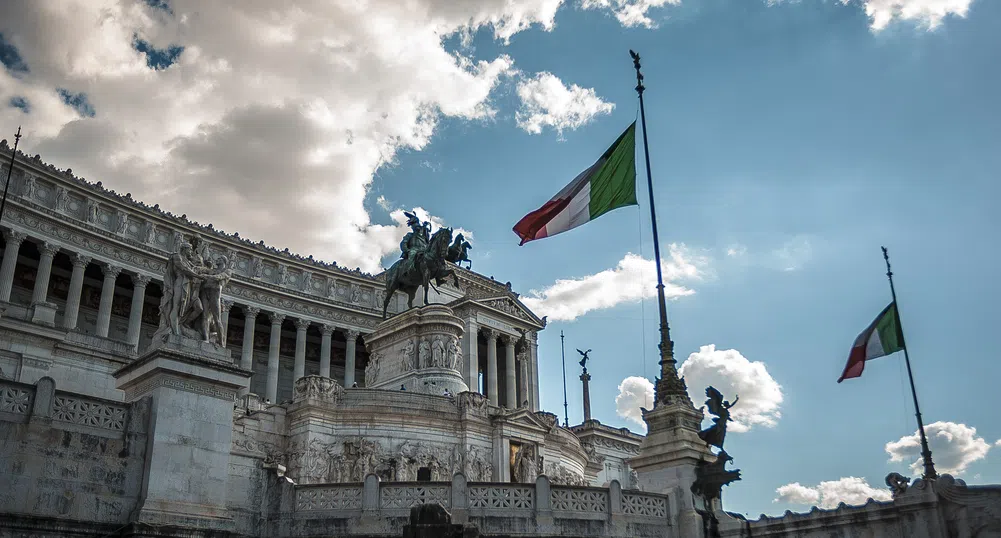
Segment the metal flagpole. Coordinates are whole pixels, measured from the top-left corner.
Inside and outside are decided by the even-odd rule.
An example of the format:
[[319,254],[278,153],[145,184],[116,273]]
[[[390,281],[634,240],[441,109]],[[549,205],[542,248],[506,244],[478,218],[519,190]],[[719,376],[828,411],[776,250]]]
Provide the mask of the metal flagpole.
[[639,53],[629,50],[636,72],[637,84],[636,88],[639,98],[644,150],[651,216],[652,233],[657,273],[657,289],[660,319],[660,353],[661,377],[655,395],[654,408],[671,395],[684,395],[687,399],[687,392],[677,375],[676,365],[667,317],[667,310],[662,273],[659,240],[652,179],[643,93],[645,89],[643,82],[644,78],[640,71],[641,67]]
[[886,265],[887,271],[896,318],[896,322],[903,341],[903,348],[906,366],[916,413],[917,422],[918,422],[924,468],[924,479],[935,479],[937,476],[932,459],[932,455],[928,444],[916,394],[906,341],[903,337],[903,331],[892,277],[893,275],[888,256],[888,252],[886,247],[881,247]]
[[565,339],[563,331],[561,329],[561,347],[563,375],[564,406],[565,412],[565,427],[569,429],[568,416],[568,410],[566,378],[565,359]]
[[20,125],[16,134],[15,135],[15,145],[14,143],[7,176],[3,192],[2,201],[0,201],[0,221],[2,221],[4,213],[5,206],[10,179],[13,168],[18,143],[21,136],[20,132],[21,128]]

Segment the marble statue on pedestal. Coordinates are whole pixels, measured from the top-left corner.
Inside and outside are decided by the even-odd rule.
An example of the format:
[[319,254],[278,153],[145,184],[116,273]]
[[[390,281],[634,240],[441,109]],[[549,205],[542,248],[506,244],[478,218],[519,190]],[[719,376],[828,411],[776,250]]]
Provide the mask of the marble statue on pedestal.
[[201,340],[225,347],[226,343],[226,329],[223,325],[222,304],[222,293],[232,276],[228,260],[223,256],[213,261],[206,259],[197,250],[208,251],[182,240],[176,252],[169,257],[164,277],[164,286],[160,309],[160,327],[152,337],[155,342],[171,334]]

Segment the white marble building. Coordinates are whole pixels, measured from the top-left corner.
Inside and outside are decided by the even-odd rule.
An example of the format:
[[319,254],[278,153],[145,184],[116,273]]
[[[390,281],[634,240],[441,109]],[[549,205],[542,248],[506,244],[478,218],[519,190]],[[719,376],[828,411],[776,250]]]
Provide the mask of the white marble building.
[[[77,177],[19,153],[0,229],[3,236],[0,266],[0,538],[14,536],[398,536],[411,506],[425,502],[443,503],[460,523],[473,524],[490,536],[691,536],[796,535],[792,528],[836,526],[855,532],[872,517],[885,527],[927,524],[974,531],[895,535],[982,536],[977,529],[1001,528],[1001,520],[980,509],[1001,498],[1001,489],[973,490],[950,480],[892,501],[839,512],[742,522],[701,500],[690,490],[696,467],[715,458],[696,437],[701,413],[679,392],[646,415],[650,436],[605,426],[595,419],[567,429],[539,406],[539,333],[547,324],[523,305],[510,285],[458,268],[459,286],[443,285],[425,307],[404,312],[405,297],[391,301],[391,320],[382,322],[383,278],[292,254],[194,223]],[[167,258],[184,241],[194,241],[206,259],[226,256],[234,275],[224,291],[225,346],[184,348],[180,340],[149,346],[157,325]],[[0,177],[5,177],[11,149],[0,142]]]

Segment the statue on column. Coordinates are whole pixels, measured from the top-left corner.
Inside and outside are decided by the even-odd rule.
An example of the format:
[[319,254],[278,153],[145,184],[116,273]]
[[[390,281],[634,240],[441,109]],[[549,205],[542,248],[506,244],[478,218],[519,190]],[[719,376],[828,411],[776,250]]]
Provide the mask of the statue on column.
[[163,295],[160,308],[160,326],[153,336],[154,341],[161,340],[171,334],[210,342],[225,347],[226,331],[222,321],[222,293],[232,276],[228,261],[224,256],[212,261],[205,258],[199,251],[208,254],[204,246],[182,241],[177,251],[169,257],[164,277]]
[[715,446],[722,450],[727,428],[727,422],[732,420],[730,417],[730,409],[739,401],[739,396],[735,397],[734,401],[731,403],[724,400],[722,394],[711,386],[706,389],[707,400],[706,405],[711,413],[717,416],[713,418],[713,425],[699,433],[699,437],[710,446]]

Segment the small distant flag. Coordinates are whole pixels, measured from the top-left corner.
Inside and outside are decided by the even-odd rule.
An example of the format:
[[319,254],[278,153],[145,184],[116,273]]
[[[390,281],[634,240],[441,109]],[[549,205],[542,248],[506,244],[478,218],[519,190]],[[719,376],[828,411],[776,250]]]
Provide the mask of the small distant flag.
[[547,237],[572,229],[615,209],[631,205],[638,205],[635,186],[636,175],[635,164],[635,120],[592,166],[582,172],[555,196],[540,208],[526,215],[512,229],[521,239],[520,246],[530,241]]
[[863,371],[866,361],[888,355],[905,349],[904,341],[895,301],[889,304],[870,325],[856,339],[851,351],[845,368],[837,383],[839,383],[846,379],[860,377]]

